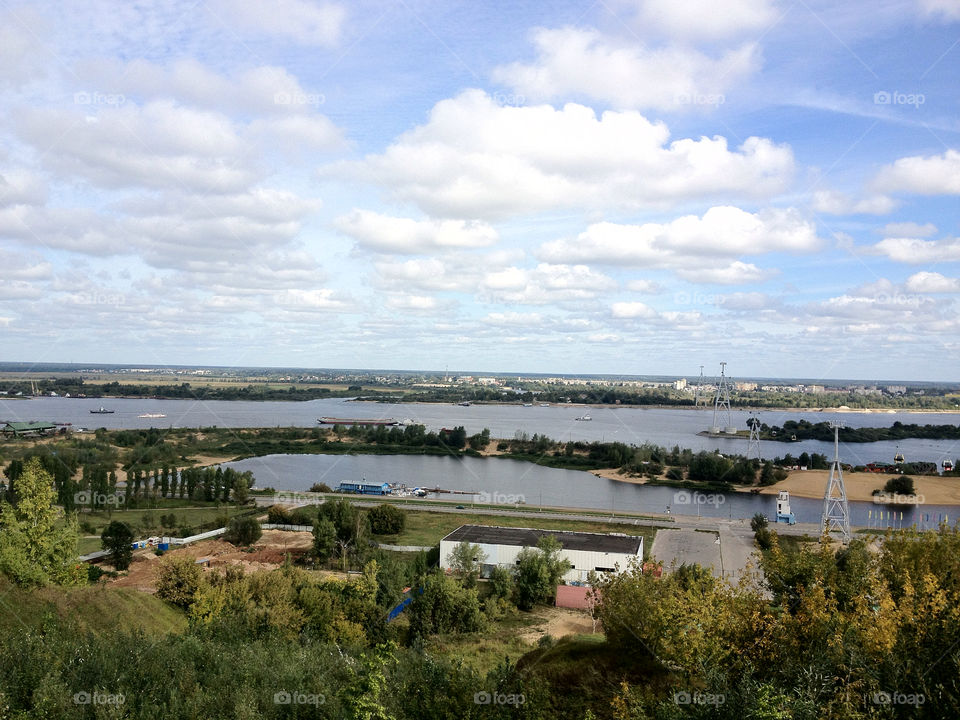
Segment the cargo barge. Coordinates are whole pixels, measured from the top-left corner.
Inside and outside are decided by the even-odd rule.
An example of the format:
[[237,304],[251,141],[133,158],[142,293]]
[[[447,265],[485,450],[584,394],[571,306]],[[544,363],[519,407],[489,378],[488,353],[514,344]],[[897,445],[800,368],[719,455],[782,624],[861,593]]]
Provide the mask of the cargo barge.
[[322,417],[317,420],[321,424],[338,425],[375,426],[395,426],[401,424],[393,419],[366,419],[344,418]]

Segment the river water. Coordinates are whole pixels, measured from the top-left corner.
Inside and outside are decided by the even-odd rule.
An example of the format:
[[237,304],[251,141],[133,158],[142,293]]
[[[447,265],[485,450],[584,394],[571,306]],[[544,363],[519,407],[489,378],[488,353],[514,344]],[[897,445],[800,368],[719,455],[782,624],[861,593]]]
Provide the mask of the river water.
[[[579,406],[459,405],[423,403],[386,404],[333,399],[298,402],[273,402],[62,398],[35,398],[27,400],[0,399],[0,421],[44,421],[70,423],[75,427],[119,429],[217,426],[238,427],[316,426],[319,416],[376,419],[414,420],[432,430],[463,425],[470,435],[488,427],[493,437],[513,438],[517,433],[539,433],[558,440],[618,441],[630,444],[649,442],[668,447],[676,445],[693,449],[746,454],[746,439],[711,439],[695,434],[713,424],[711,410],[642,407],[586,408]],[[960,415],[945,413],[866,413],[794,412],[782,410],[733,411],[732,423],[744,429],[748,418],[754,415],[768,425],[782,425],[784,421],[803,419],[815,422],[839,419],[851,427],[890,426],[896,420],[906,423],[958,425]],[[913,440],[841,445],[841,460],[854,465],[877,461],[891,462],[899,446],[908,461],[923,460],[939,463],[945,458],[956,459],[960,453],[960,444],[956,441]],[[818,451],[832,458],[833,444],[816,441],[785,443],[762,441],[760,450],[764,458]],[[114,411],[110,414],[90,414],[101,406]],[[165,418],[140,418],[145,413],[163,413]],[[575,420],[587,412],[593,421]]]
[[[775,496],[744,493],[709,494],[658,486],[643,486],[597,477],[587,472],[547,468],[530,463],[498,458],[365,455],[268,455],[225,464],[240,471],[252,471],[259,487],[272,487],[277,490],[304,491],[320,481],[334,488],[341,482],[365,479],[372,482],[387,482],[457,491],[465,494],[430,493],[428,497],[461,500],[466,508],[474,502],[535,509],[541,506],[618,512],[682,514],[721,518],[750,519],[757,511],[773,519],[775,512]],[[850,502],[851,523],[858,526],[881,527],[934,527],[942,520],[957,520],[959,507],[929,505],[892,508],[864,502]],[[798,522],[819,523],[823,508],[823,501],[792,497],[791,508]]]

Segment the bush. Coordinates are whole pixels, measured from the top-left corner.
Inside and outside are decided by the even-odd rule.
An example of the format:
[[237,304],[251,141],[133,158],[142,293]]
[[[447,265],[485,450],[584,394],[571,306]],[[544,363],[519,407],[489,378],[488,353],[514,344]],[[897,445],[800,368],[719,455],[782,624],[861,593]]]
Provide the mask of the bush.
[[896,476],[889,479],[886,483],[884,487],[885,492],[903,495],[915,495],[915,488],[913,479],[908,476]]
[[769,550],[773,544],[773,534],[767,527],[763,527],[755,532],[755,539],[761,550]]
[[268,523],[273,524],[292,524],[291,521],[290,514],[285,507],[278,505],[273,505],[268,510]]
[[90,535],[96,534],[96,527],[90,522],[85,520],[80,522],[79,525],[80,530],[85,534]]
[[89,582],[94,583],[96,582],[104,575],[105,571],[100,567],[93,564],[87,565],[87,577]]
[[376,506],[368,512],[372,533],[379,535],[395,535],[401,533],[405,526],[406,516],[404,511],[392,505],[386,504]]
[[666,477],[671,480],[676,481],[684,481],[684,476],[683,469],[679,467],[670,467],[666,473]]
[[262,535],[262,528],[256,518],[252,516],[236,517],[231,520],[223,537],[226,541],[236,545],[249,546],[258,540]]
[[310,492],[321,493],[331,493],[332,489],[325,483],[314,483],[310,488]]
[[761,529],[766,528],[768,524],[768,520],[766,516],[758,512],[752,517],[751,522],[751,528],[755,533]]
[[168,556],[160,562],[157,578],[157,597],[185,609],[191,605],[202,581],[202,570],[190,556]]

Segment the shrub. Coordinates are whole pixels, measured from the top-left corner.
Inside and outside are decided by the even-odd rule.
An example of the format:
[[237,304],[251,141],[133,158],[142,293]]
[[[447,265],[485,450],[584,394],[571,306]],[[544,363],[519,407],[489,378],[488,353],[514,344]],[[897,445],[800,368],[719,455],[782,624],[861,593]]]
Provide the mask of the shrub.
[[262,535],[262,528],[256,518],[252,516],[236,517],[231,520],[224,535],[225,540],[235,545],[240,545],[249,546],[258,540]]
[[275,524],[291,524],[290,514],[285,507],[278,505],[273,505],[268,510],[268,523]]
[[913,479],[908,476],[896,476],[889,479],[884,486],[884,490],[888,493],[892,493],[904,495],[915,495],[915,488]]
[[761,550],[769,550],[773,544],[773,534],[767,527],[763,527],[755,532],[755,539]]
[[332,489],[325,483],[314,483],[310,488],[310,492],[321,493],[331,493]]
[[766,516],[758,512],[752,517],[751,522],[751,528],[755,533],[761,529],[766,528],[768,524],[768,520]]
[[186,609],[192,604],[202,581],[202,570],[190,556],[175,556],[171,555],[162,560],[158,570],[156,595],[163,600]]
[[684,481],[684,476],[683,469],[679,467],[670,467],[666,473],[666,477],[671,480],[676,481]]

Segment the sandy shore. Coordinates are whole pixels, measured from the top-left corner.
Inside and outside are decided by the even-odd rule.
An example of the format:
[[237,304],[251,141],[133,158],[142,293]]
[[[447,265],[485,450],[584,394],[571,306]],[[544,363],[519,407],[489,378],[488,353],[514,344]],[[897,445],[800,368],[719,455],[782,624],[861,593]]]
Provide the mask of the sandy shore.
[[[775,494],[780,490],[785,490],[798,497],[822,499],[829,476],[829,470],[810,470],[806,471],[792,471],[784,481],[762,489],[760,494]],[[922,500],[923,504],[948,505],[960,505],[960,478],[954,477],[926,476],[913,476],[918,501]],[[881,488],[892,475],[860,472],[845,472],[843,476],[848,500],[872,502],[872,492]]]

